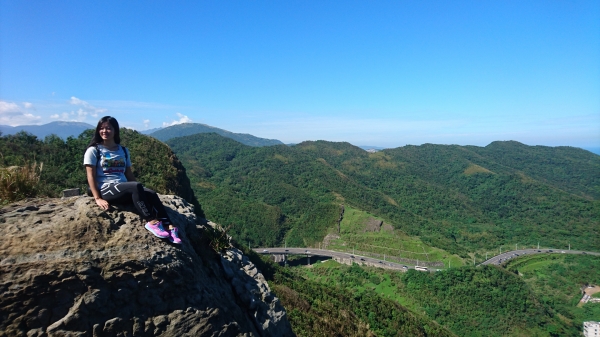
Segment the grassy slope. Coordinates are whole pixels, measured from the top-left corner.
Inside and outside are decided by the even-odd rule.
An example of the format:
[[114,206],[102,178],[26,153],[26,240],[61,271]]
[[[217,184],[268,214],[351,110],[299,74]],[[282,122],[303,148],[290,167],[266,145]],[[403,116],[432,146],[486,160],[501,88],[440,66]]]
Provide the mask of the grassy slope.
[[[463,264],[463,260],[456,255],[452,255],[441,249],[430,246],[422,241],[417,237],[412,237],[388,224],[381,218],[355,208],[349,206],[345,206],[345,213],[340,225],[341,232],[338,239],[331,240],[326,248],[338,251],[356,251],[373,253],[367,255],[384,259],[388,259],[401,258],[422,261],[442,261],[446,267],[451,266],[459,266]],[[384,221],[384,224],[379,231],[366,231],[367,226],[366,223],[371,219]],[[330,234],[337,235],[337,227],[335,226],[329,229]],[[406,264],[414,264],[416,263],[404,262]]]

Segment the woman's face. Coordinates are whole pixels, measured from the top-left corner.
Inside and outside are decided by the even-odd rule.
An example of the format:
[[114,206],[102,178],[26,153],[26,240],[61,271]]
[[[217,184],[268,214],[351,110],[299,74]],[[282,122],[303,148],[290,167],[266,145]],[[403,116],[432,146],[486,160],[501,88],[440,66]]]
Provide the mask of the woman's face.
[[108,122],[105,122],[101,124],[99,131],[100,137],[104,140],[102,141],[107,141],[114,140],[115,132],[115,131],[112,125]]

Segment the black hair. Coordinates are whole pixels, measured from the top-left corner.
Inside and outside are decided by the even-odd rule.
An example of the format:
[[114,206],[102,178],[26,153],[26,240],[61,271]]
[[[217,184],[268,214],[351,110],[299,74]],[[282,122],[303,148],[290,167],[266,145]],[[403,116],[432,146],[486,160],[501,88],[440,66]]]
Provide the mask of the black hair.
[[108,122],[114,129],[115,134],[114,139],[115,143],[120,144],[120,130],[118,122],[114,117],[108,116],[104,116],[99,120],[95,130],[94,134],[90,143],[88,147],[97,145],[103,142],[103,140],[100,135],[99,131],[103,123]]

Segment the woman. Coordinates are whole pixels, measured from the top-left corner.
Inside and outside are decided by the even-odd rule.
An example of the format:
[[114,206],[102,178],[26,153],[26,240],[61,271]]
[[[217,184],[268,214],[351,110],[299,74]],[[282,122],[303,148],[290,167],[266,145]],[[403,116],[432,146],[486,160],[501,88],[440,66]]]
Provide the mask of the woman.
[[171,242],[180,244],[181,240],[179,237],[178,228],[173,226],[159,198],[155,192],[143,187],[141,183],[137,182],[132,172],[130,158],[128,150],[120,145],[120,138],[119,125],[116,119],[110,116],[106,116],[101,118],[97,125],[94,135],[85,153],[84,160],[88,183],[96,203],[103,209],[107,210],[112,202],[132,202],[143,219],[147,221],[145,228],[158,238],[167,238]]

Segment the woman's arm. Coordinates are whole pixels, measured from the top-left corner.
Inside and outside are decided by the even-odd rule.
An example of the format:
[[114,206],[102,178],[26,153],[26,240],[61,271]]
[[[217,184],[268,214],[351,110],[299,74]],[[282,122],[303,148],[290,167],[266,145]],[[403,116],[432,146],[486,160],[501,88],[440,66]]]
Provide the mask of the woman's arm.
[[131,167],[126,167],[125,173],[125,177],[126,177],[128,182],[133,181],[137,181],[133,173],[132,172]]
[[96,181],[96,173],[95,168],[90,165],[86,165],[86,170],[87,180],[93,195],[96,202],[102,209],[106,210],[109,208],[109,204],[106,200],[102,199],[100,192],[98,189]]

